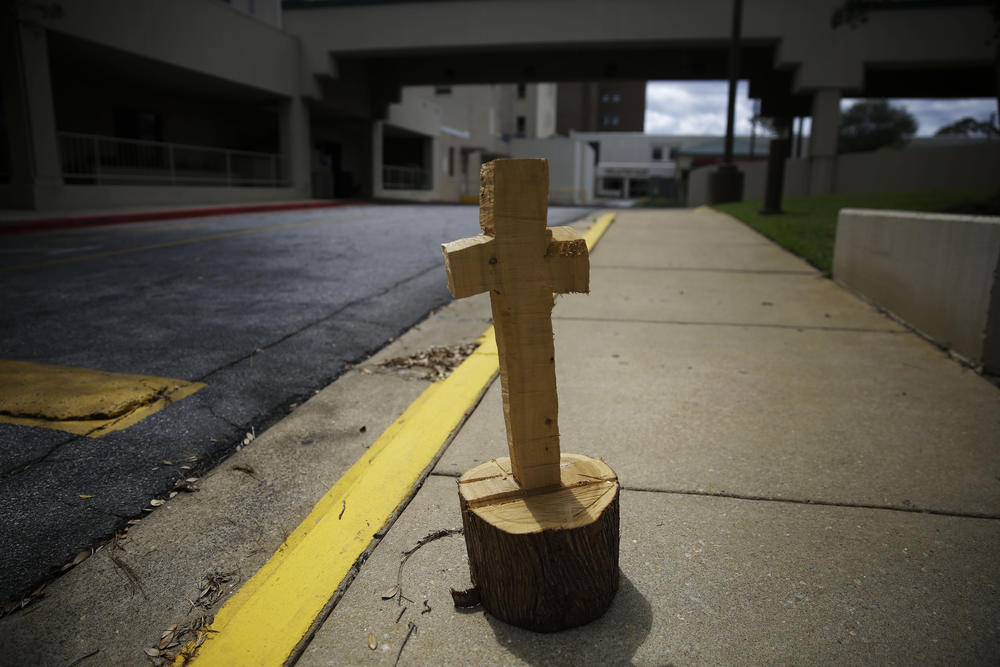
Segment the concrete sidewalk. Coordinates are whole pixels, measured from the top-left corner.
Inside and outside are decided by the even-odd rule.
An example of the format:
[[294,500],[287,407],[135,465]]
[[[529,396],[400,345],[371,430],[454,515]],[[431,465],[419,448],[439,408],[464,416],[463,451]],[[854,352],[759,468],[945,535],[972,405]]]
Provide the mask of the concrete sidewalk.
[[[401,553],[432,532],[461,527],[455,478],[466,469],[507,452],[498,383],[494,382],[413,499],[371,553],[299,658],[299,664],[392,664],[401,650],[400,664],[733,664],[813,663],[996,664],[1000,658],[1000,391],[739,222],[712,211],[621,211],[591,257],[591,294],[560,297],[554,313],[563,450],[603,457],[621,480],[621,588],[608,614],[588,626],[548,636],[507,626],[480,610],[455,611],[449,589],[469,586],[463,538],[453,535],[428,543],[408,558],[401,576],[403,604],[381,598],[397,581]],[[226,595],[261,566],[352,462],[429,385],[427,381],[381,368],[378,361],[428,347],[472,340],[490,318],[488,296],[453,303],[320,393],[201,481],[202,492],[177,496],[130,531],[122,549],[106,548],[48,586],[45,598],[0,621],[0,655],[16,663],[66,664],[89,654],[86,664],[142,664],[164,628],[194,620],[201,576],[215,568],[239,570]]]
[[[1000,656],[1000,555],[1000,468],[1000,396],[996,388],[819,275],[810,267],[725,215],[709,211],[622,211],[592,256],[592,295],[560,297],[554,313],[563,449],[602,457],[617,471],[623,484],[621,530],[622,587],[608,615],[588,626],[547,636],[509,627],[481,611],[455,611],[448,590],[469,585],[463,537],[449,537],[424,545],[404,566],[401,589],[414,603],[380,599],[395,581],[401,553],[435,530],[461,527],[454,476],[506,451],[497,382],[307,648],[299,665],[393,663],[412,621],[419,627],[402,651],[404,664],[735,664],[812,663],[995,664]],[[367,642],[371,632],[380,644],[373,652]]]

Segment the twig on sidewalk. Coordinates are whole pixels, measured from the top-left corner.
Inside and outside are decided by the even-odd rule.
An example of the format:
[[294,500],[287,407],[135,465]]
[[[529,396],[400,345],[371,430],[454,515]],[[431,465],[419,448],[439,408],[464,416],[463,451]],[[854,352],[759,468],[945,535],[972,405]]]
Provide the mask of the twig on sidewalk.
[[410,556],[422,547],[431,542],[447,536],[464,533],[462,528],[454,529],[443,529],[430,533],[417,541],[414,546],[402,552],[402,555],[398,569],[396,587],[398,604],[402,604],[403,595],[402,592],[402,575],[404,566]]
[[401,644],[394,663],[394,667],[398,665],[402,652],[410,638],[412,634],[415,634],[418,626],[414,623],[411,620],[408,624],[408,630],[406,636]]
[[74,667],[79,664],[91,657],[97,655],[100,651],[100,649],[97,649],[85,655],[78,658],[68,665],[67,667]]

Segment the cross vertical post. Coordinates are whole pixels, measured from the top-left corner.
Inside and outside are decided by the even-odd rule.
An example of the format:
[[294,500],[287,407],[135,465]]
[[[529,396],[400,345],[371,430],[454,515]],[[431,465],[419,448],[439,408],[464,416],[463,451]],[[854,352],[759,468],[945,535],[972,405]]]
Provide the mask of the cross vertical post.
[[482,166],[479,219],[483,234],[443,245],[450,292],[457,298],[489,291],[498,348],[504,415],[513,476],[524,489],[560,485],[560,454],[555,366],[551,313],[554,302],[553,293],[589,292],[589,260],[586,244],[571,227],[547,228],[548,164],[544,159],[495,160]]

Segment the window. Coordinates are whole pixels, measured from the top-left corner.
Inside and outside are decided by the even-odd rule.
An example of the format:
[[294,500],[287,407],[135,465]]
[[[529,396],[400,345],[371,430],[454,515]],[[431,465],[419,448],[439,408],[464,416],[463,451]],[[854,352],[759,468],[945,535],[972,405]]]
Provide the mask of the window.
[[601,102],[602,102],[606,103],[610,101],[610,94],[608,93],[603,93],[601,96]]
[[516,116],[516,133],[521,136],[525,135],[526,129],[526,116]]
[[673,161],[676,161],[678,155],[679,149],[676,147],[672,147],[669,151],[669,159]]
[[658,161],[662,160],[663,156],[663,152],[662,147],[654,146],[652,149],[652,160]]
[[612,92],[614,93],[611,93],[611,101],[615,103],[619,103],[621,101],[621,97],[620,93],[616,92]]
[[163,142],[163,123],[160,114],[152,111],[123,108],[115,108],[113,111],[114,135],[119,138]]
[[448,152],[447,169],[449,178],[454,176],[455,156],[455,151],[454,147],[449,147]]
[[451,86],[434,86],[434,95],[449,95],[453,92]]
[[518,83],[516,91],[517,97],[519,99],[524,99],[526,95],[526,83]]
[[617,115],[612,115],[610,118],[610,124],[613,126],[618,126],[620,123],[620,117]]

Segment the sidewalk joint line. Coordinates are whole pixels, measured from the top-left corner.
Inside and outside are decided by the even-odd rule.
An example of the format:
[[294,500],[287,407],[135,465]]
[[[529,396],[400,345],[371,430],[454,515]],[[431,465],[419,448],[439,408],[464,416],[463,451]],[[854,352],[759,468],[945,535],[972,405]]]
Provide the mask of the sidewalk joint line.
[[699,272],[745,274],[782,275],[799,275],[815,277],[823,276],[818,270],[789,270],[714,268],[688,267],[631,266],[610,265],[593,265],[592,270],[602,269],[615,270],[660,271]]
[[902,330],[857,328],[851,327],[832,327],[805,325],[723,322],[664,320],[629,318],[599,318],[564,316],[553,316],[552,320],[569,321],[602,322],[640,324],[654,324],[696,326],[744,327],[753,328],[775,328],[782,329],[841,332],[891,334],[909,334],[913,332]]
[[885,505],[788,498],[721,492],[698,491],[627,486],[621,485],[622,491],[710,497],[732,499],[827,507],[838,507],[856,509],[866,509],[890,511],[915,514],[926,514],[959,518],[995,520],[1000,520],[1000,515],[995,514],[901,507]]

